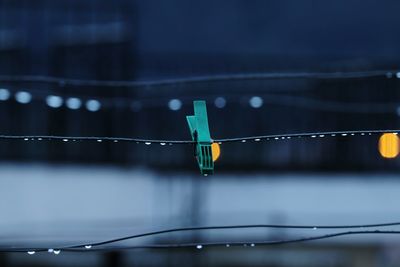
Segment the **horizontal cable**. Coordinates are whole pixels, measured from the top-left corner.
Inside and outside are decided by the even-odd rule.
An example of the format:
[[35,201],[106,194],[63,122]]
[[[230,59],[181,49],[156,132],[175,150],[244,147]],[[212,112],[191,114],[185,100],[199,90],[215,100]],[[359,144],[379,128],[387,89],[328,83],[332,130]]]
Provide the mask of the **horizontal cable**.
[[[173,229],[136,235],[128,237],[121,238],[95,243],[91,243],[79,245],[67,246],[56,248],[35,248],[31,247],[27,248],[4,247],[0,247],[0,252],[27,252],[31,254],[37,252],[52,251],[98,251],[111,250],[134,249],[160,249],[183,248],[194,248],[201,249],[207,247],[214,247],[223,246],[227,247],[240,246],[257,246],[279,245],[293,243],[297,243],[325,239],[342,236],[355,235],[380,234],[400,234],[400,231],[390,230],[369,230],[349,231],[326,234],[313,236],[279,240],[257,241],[239,241],[229,242],[231,241],[217,242],[177,243],[171,244],[155,244],[131,246],[117,246],[111,247],[103,246],[114,243],[135,238],[163,233],[169,233],[173,231],[177,232],[185,230],[187,231],[200,230],[222,229],[219,227],[195,227],[191,229],[187,228]],[[272,228],[276,228],[275,226],[265,225],[267,226],[255,225],[248,226],[224,226],[224,229],[245,228],[253,228],[257,227]],[[363,226],[351,226],[347,227],[343,226],[338,226],[341,228],[356,228],[377,227],[377,225],[365,225]],[[324,229],[324,226],[311,226],[313,227],[308,229]],[[397,225],[400,223],[396,223],[392,224],[382,224],[382,226],[390,226]],[[284,226],[282,225],[278,228],[296,228],[292,226]],[[326,226],[325,229],[336,229],[339,227],[332,226],[328,228]],[[300,228],[304,228],[306,226],[300,226]]]
[[236,81],[241,80],[256,80],[279,79],[297,79],[302,78],[325,79],[343,79],[356,78],[379,77],[385,77],[389,78],[395,76],[398,72],[395,70],[373,70],[369,71],[343,72],[284,72],[262,73],[249,73],[212,75],[183,78],[178,78],[150,81],[137,81],[115,80],[89,80],[73,79],[49,76],[23,75],[0,75],[0,82],[21,82],[36,83],[57,84],[61,86],[79,86],[102,87],[136,87],[159,86],[175,85],[210,82]]
[[[36,141],[45,141],[80,142],[84,141],[105,142],[127,142],[150,145],[153,144],[165,145],[182,144],[194,144],[194,141],[190,140],[162,140],[146,139],[122,137],[85,137],[63,136],[35,135],[0,135],[0,140],[13,140]],[[232,138],[220,139],[211,140],[220,144],[225,143],[240,142],[245,143],[248,141],[260,142],[258,141],[281,140],[288,140],[294,138],[313,138],[336,137],[364,136],[384,133],[391,133],[396,134],[400,133],[400,129],[381,129],[377,130],[339,131],[322,132],[300,133],[289,134],[267,135]]]
[[372,130],[340,131],[319,132],[305,133],[285,134],[271,135],[267,135],[244,137],[232,138],[218,139],[214,139],[214,142],[222,143],[235,142],[240,142],[244,143],[248,141],[256,141],[254,142],[273,140],[281,140],[295,138],[315,138],[334,137],[338,137],[357,136],[355,135],[363,136],[376,134],[387,133],[391,133],[396,134],[400,133],[400,129],[387,129],[383,130],[382,128],[378,130]]

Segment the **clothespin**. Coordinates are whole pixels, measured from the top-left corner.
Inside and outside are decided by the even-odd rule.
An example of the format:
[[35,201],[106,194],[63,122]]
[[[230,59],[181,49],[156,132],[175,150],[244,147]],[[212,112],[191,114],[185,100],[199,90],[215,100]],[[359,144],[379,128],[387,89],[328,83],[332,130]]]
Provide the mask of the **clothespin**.
[[198,163],[200,170],[201,174],[206,175],[213,174],[214,168],[214,164],[212,154],[212,149],[211,147],[212,141],[209,130],[206,103],[205,101],[193,101],[194,109],[194,115],[186,116],[189,127],[191,133],[192,139],[195,143],[194,153]]

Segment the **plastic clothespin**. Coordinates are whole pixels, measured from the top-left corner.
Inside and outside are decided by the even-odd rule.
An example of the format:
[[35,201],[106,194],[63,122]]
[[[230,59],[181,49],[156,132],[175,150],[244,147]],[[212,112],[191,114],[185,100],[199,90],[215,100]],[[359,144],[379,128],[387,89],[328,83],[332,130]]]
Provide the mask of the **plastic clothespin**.
[[194,115],[188,116],[186,117],[191,133],[192,139],[195,143],[195,155],[202,175],[206,176],[214,173],[214,164],[212,154],[212,149],[211,147],[212,141],[209,130],[207,112],[206,106],[206,102],[197,100],[193,102],[194,108]]

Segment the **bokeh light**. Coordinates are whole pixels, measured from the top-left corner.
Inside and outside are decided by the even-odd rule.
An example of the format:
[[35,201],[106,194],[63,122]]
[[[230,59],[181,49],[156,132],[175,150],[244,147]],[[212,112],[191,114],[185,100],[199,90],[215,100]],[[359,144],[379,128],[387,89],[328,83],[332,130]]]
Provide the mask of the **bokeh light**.
[[220,156],[220,145],[217,143],[212,143],[211,147],[212,149],[212,156],[214,163]]
[[385,133],[383,134],[382,134],[379,140],[379,152],[382,157],[387,158],[395,158],[399,153],[399,138],[396,134],[392,133]]

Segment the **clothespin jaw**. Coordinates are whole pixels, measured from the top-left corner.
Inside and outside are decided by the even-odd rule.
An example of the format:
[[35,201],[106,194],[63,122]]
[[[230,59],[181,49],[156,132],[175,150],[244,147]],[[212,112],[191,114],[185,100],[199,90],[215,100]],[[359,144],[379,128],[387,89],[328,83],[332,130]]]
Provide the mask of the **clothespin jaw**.
[[214,164],[212,156],[212,151],[211,147],[212,141],[209,130],[206,103],[205,101],[193,101],[194,109],[194,115],[186,116],[189,127],[191,133],[192,139],[195,143],[195,156],[197,160],[201,173],[206,176],[213,173],[214,169]]

